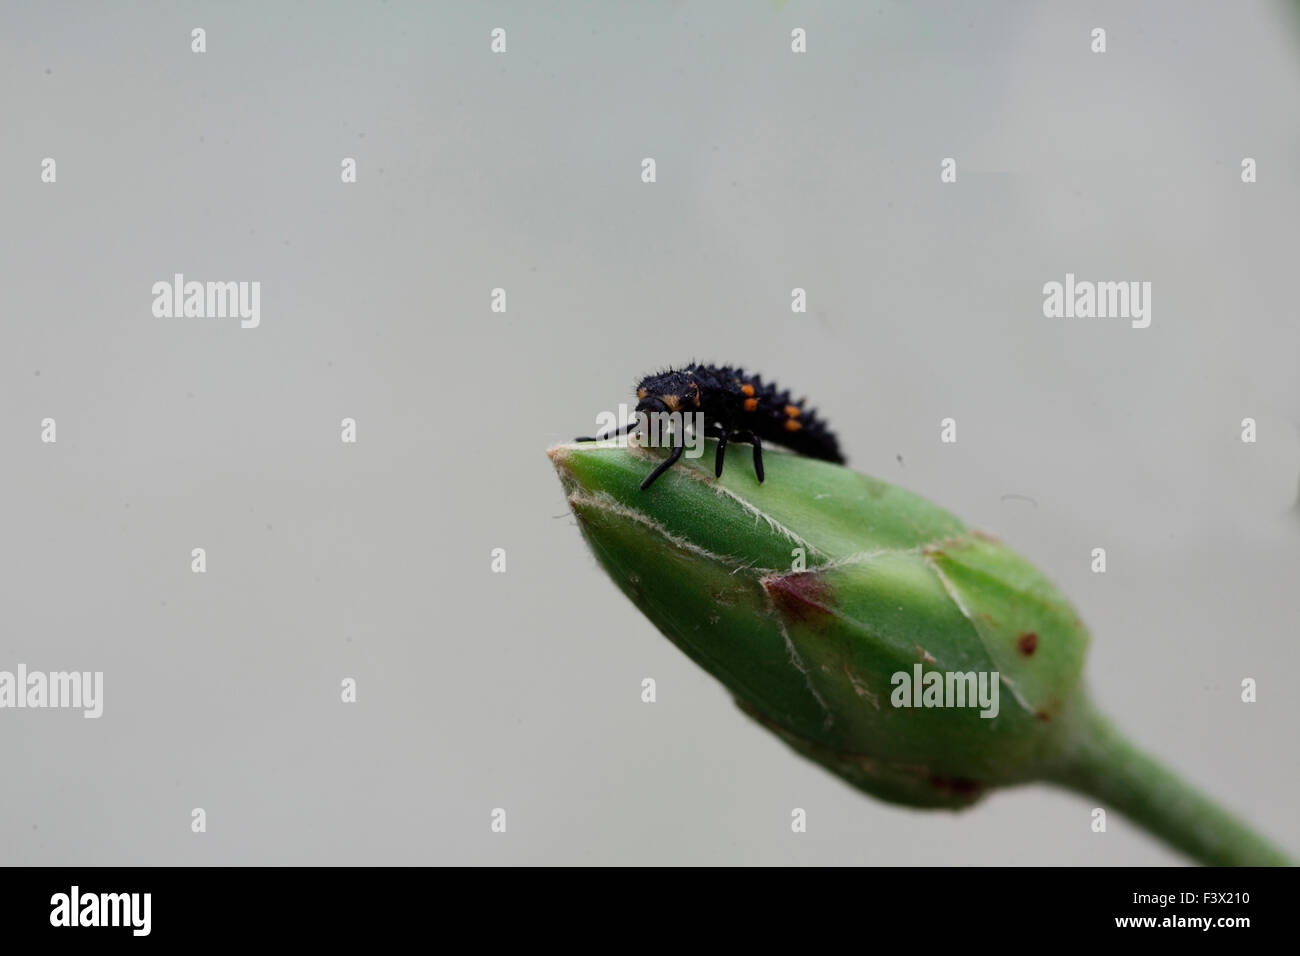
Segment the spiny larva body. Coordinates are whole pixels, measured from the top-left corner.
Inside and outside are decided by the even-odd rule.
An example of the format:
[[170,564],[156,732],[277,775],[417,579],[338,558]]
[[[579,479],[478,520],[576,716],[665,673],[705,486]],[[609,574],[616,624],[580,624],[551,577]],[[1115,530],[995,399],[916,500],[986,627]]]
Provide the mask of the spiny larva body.
[[[841,464],[846,463],[835,436],[803,399],[793,401],[788,391],[736,367],[693,363],[678,370],[669,370],[648,375],[638,383],[636,412],[649,414],[696,413],[703,415],[706,436],[718,439],[714,474],[721,476],[728,441],[751,442],[756,476],[761,483],[765,479],[760,445],[766,440],[808,457]],[[643,491],[681,457],[684,446],[679,432],[671,454],[641,484]],[[575,439],[579,441],[599,440],[635,430],[641,420],[635,417],[624,427],[600,437]]]

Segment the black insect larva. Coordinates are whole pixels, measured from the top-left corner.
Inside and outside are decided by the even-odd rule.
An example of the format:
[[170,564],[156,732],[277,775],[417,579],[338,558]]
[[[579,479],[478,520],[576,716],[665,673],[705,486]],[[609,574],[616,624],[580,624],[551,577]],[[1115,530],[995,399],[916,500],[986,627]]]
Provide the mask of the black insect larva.
[[[721,476],[728,441],[743,441],[752,443],[755,474],[759,482],[765,480],[760,443],[767,440],[809,457],[844,464],[835,436],[802,399],[794,403],[788,392],[738,368],[693,363],[683,368],[652,374],[642,379],[637,388],[637,412],[669,414],[676,412],[703,415],[706,436],[718,439],[714,474]],[[670,456],[656,467],[641,484],[643,491],[680,458],[684,449],[683,435],[678,428]],[[642,421],[638,414],[626,425],[600,437],[574,439],[578,441],[601,440],[634,431]]]

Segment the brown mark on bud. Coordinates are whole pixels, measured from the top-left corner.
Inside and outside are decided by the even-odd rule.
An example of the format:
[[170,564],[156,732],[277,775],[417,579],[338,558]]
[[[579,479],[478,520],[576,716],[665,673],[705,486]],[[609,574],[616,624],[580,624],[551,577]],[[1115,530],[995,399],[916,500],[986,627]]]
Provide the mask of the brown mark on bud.
[[1060,711],[1062,707],[1059,697],[1053,695],[1047,702],[1043,708],[1038,709],[1035,713],[1036,718],[1041,722],[1050,722],[1052,718],[1052,714]]
[[763,586],[779,611],[789,619],[804,622],[827,615],[836,604],[831,589],[816,571],[790,573],[761,579]]
[[1020,652],[1026,656],[1032,656],[1036,651],[1038,644],[1038,637],[1036,633],[1031,632],[1022,634],[1018,640],[1017,645]]

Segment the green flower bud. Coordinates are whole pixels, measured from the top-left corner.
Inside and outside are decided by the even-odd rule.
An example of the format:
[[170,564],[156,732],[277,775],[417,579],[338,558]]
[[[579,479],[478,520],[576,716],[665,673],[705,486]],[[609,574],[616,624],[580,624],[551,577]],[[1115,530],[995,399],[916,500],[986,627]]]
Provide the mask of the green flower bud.
[[1091,707],[1081,679],[1089,636],[1074,608],[1038,570],[1008,547],[913,493],[843,467],[792,454],[770,453],[762,485],[747,468],[733,467],[715,479],[711,455],[679,463],[644,492],[639,485],[663,453],[634,445],[600,442],[559,446],[549,451],[581,530],[606,572],[658,629],[730,691],[744,710],[798,751],[875,797],[915,807],[962,808],[998,787],[1043,779],[1108,798],[1119,809],[1193,855],[1212,863],[1286,863],[1268,843],[1129,746]]

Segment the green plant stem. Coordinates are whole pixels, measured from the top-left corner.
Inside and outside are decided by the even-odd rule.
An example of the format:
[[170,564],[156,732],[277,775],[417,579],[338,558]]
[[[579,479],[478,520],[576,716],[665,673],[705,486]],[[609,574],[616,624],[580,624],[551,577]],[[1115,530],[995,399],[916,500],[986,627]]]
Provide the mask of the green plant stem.
[[1164,766],[1134,746],[1110,721],[1089,706],[1080,718],[1073,750],[1048,778],[1052,782],[1098,799],[1105,808],[1114,809],[1203,864],[1221,866],[1282,866],[1295,864],[1279,848]]

